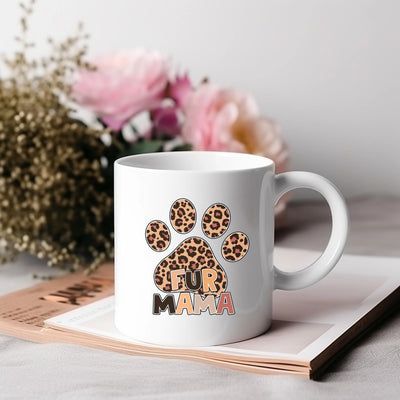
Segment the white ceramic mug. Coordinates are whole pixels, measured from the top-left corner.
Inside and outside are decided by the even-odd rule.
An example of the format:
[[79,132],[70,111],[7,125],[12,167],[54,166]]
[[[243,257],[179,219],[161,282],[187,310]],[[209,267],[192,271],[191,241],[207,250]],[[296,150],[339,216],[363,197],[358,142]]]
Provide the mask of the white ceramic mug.
[[[260,156],[244,154],[216,152],[164,152],[123,157],[115,162],[115,324],[122,333],[137,340],[161,345],[194,346],[214,345],[238,341],[254,337],[266,331],[271,323],[273,289],[290,290],[304,288],[320,280],[334,267],[342,254],[347,235],[348,226],[347,209],[343,198],[334,185],[321,176],[306,172],[291,172],[275,175],[273,161]],[[306,268],[294,273],[284,272],[273,266],[274,225],[274,206],[283,194],[295,188],[310,188],[322,194],[330,206],[332,217],[332,231],[327,247],[319,259]]]

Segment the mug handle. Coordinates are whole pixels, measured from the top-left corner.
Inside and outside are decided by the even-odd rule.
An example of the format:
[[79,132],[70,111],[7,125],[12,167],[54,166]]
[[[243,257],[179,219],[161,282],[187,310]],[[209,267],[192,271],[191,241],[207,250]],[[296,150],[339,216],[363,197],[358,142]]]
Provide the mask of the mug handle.
[[275,205],[280,197],[289,191],[298,188],[312,189],[320,193],[326,200],[330,208],[332,220],[332,228],[330,238],[324,251],[318,259],[307,267],[301,270],[291,273],[280,270],[274,266],[274,289],[293,290],[305,288],[315,283],[327,275],[333,268],[339,260],[343,252],[347,237],[348,231],[348,216],[347,209],[344,198],[335,185],[325,178],[319,175],[310,172],[290,171],[292,172],[281,173],[275,177]]

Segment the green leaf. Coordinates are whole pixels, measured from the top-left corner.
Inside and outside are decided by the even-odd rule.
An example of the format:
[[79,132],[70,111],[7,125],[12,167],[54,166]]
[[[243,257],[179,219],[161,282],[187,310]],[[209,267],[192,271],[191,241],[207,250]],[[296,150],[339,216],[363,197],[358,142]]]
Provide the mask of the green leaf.
[[191,151],[192,149],[192,145],[188,143],[182,143],[184,144],[180,144],[172,148],[171,151]]
[[162,151],[163,145],[163,141],[161,140],[152,140],[150,141],[143,141],[137,142],[125,150],[124,154],[120,156],[122,156],[138,154],[156,152]]

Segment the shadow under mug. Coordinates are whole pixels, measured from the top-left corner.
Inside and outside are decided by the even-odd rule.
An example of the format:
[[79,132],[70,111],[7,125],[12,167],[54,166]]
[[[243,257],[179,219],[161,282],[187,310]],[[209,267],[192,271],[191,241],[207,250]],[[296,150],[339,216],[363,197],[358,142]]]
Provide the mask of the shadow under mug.
[[[345,202],[337,188],[326,179],[314,173],[293,171],[275,175],[274,162],[264,157],[246,154],[217,152],[167,152],[145,154],[125,157],[115,161],[115,325],[123,334],[140,341],[169,346],[207,346],[245,340],[265,332],[270,327],[272,310],[272,294],[275,289],[292,290],[307,287],[322,279],[337,263],[343,252],[348,230],[348,220]],[[332,229],[327,247],[319,258],[305,269],[292,273],[282,271],[273,265],[274,228],[274,206],[282,195],[296,188],[307,188],[320,192],[329,204],[332,217]]]

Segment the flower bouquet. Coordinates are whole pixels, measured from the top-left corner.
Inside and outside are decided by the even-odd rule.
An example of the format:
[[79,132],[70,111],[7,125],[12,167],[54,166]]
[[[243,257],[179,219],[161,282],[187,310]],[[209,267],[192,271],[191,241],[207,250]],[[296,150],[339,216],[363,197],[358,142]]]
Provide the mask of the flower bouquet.
[[192,150],[210,150],[243,152],[267,156],[275,161],[277,173],[288,169],[288,151],[274,122],[261,115],[253,97],[236,89],[223,88],[205,79],[195,86],[187,74],[175,74],[168,58],[155,51],[137,49],[120,51],[86,62],[85,36],[80,28],[74,37],[59,43],[50,42],[50,54],[40,59],[28,58],[30,44],[27,37],[27,24],[33,5],[32,1],[27,5],[22,4],[21,35],[17,38],[18,48],[13,57],[4,59],[10,73],[0,79],[0,251],[3,261],[24,250],[48,261],[49,265],[93,269],[113,255],[113,162],[121,156],[150,152]]
[[96,70],[82,70],[73,86],[72,93],[75,100],[86,109],[91,110],[103,126],[110,129],[112,141],[120,150],[120,155],[159,151],[190,150],[230,151],[251,153],[269,157],[275,161],[279,173],[287,168],[287,149],[279,134],[273,121],[260,115],[256,102],[252,96],[234,89],[226,89],[205,80],[195,87],[190,80],[188,74],[171,76],[171,70],[168,60],[157,52],[137,49],[113,53],[91,61]]

